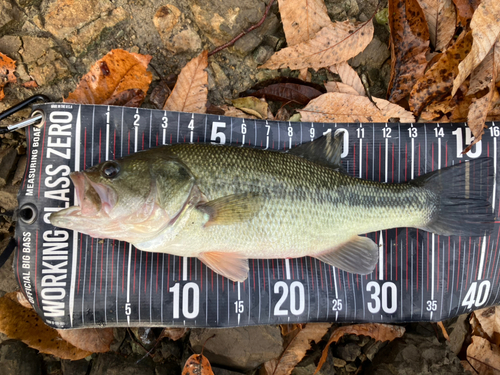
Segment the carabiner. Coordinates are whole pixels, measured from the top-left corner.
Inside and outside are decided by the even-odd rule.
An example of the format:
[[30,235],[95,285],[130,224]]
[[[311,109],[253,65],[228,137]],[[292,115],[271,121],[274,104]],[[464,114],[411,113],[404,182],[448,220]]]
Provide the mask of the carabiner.
[[[0,134],[4,134],[36,123],[40,121],[36,126],[42,126],[45,121],[45,117],[42,111],[37,110],[32,113],[30,118],[15,124],[7,126],[6,128],[0,128]],[[1,120],[9,116],[37,101],[50,102],[50,100],[46,95],[38,94],[33,96],[26,99],[1,113],[0,114],[0,120]]]

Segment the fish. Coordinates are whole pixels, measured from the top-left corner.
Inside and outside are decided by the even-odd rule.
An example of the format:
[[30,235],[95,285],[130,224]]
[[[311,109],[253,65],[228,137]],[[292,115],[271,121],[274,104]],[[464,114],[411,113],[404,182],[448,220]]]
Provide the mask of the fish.
[[343,133],[337,132],[282,152],[234,146],[207,144],[176,144],[141,151],[119,159],[106,161],[80,172],[72,172],[70,176],[75,188],[77,204],[51,214],[50,221],[54,226],[70,229],[98,238],[107,238],[129,242],[140,250],[197,258],[215,272],[233,281],[243,282],[249,275],[248,259],[295,258],[310,256],[347,272],[364,275],[372,272],[378,261],[379,248],[375,242],[363,234],[394,228],[411,227],[446,236],[484,236],[492,231],[494,220],[490,199],[493,179],[492,158],[480,158],[431,172],[404,183],[384,183],[352,177],[345,172],[341,164]]

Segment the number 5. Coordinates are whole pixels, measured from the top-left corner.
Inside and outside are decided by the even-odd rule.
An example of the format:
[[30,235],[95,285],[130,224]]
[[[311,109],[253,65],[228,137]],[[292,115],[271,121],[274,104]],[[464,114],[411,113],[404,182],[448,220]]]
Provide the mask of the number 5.
[[[226,123],[222,122],[215,122],[214,120],[212,127],[211,136],[211,140],[213,144],[225,144],[226,142],[226,136],[223,132],[219,132],[218,129],[221,128],[226,128]],[[221,140],[218,142],[216,142],[218,137]]]

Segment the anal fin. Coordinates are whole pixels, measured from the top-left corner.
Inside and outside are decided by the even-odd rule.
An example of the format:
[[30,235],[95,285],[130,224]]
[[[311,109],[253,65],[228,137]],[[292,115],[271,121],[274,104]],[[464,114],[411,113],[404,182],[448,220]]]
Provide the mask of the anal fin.
[[378,261],[378,246],[374,241],[367,237],[355,236],[349,240],[349,241],[323,253],[316,255],[312,255],[316,258],[330,265],[350,273],[365,275],[373,272]]
[[235,282],[242,282],[247,279],[249,270],[248,259],[237,253],[215,252],[207,252],[199,255],[198,258],[207,266],[215,272]]

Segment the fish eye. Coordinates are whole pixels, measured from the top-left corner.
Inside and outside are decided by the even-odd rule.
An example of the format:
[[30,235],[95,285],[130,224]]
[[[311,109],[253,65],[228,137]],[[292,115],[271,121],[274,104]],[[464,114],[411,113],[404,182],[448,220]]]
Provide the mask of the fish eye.
[[119,174],[120,170],[120,168],[119,164],[114,161],[109,161],[105,163],[104,164],[101,169],[101,175],[105,178],[111,179],[115,177]]

